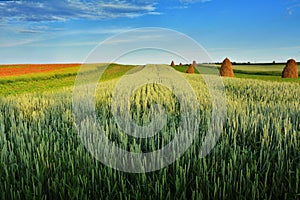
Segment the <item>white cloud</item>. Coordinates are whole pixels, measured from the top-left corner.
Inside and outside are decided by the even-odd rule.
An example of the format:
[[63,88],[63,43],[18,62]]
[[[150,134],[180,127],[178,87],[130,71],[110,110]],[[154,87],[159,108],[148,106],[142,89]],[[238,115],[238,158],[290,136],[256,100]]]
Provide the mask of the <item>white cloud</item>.
[[47,1],[38,0],[36,1],[4,1],[0,3],[0,19],[3,21],[30,21],[34,22],[45,21],[63,21],[71,19],[77,19],[81,18],[90,19],[103,19],[123,17],[138,17],[143,15],[147,15],[160,14],[156,10],[156,3],[152,1],[121,0],[111,0],[107,1],[91,0],[65,0],[55,1],[51,0]]

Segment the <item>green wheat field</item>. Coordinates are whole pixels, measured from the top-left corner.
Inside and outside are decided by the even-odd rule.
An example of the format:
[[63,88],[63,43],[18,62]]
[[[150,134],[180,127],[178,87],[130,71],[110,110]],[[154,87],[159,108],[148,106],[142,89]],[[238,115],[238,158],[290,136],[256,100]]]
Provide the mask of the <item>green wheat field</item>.
[[[40,73],[0,77],[0,199],[271,199],[300,199],[300,79],[282,79],[280,75],[284,65],[234,65],[235,78],[222,78],[225,87],[227,102],[227,114],[222,133],[214,149],[204,159],[199,154],[211,110],[211,105],[207,88],[199,72],[192,74],[185,74],[187,66],[174,68],[186,79],[194,90],[199,102],[200,108],[199,118],[201,119],[199,133],[192,145],[183,156],[170,165],[157,171],[141,174],[124,173],[106,166],[92,156],[81,141],[78,135],[72,112],[72,93],[79,66],[62,70]],[[127,71],[137,68],[136,66],[112,64],[107,69],[98,84],[96,96],[96,109],[100,127],[107,133],[107,137],[120,146],[134,152],[158,150],[174,138],[170,133],[178,127],[180,111],[177,99],[168,88],[158,84],[148,84],[136,90],[129,102],[133,120],[142,125],[149,123],[149,106],[154,103],[159,103],[165,107],[168,118],[167,123],[157,136],[145,141],[134,138],[125,134],[117,127],[111,112],[110,104],[112,91],[117,82]]]

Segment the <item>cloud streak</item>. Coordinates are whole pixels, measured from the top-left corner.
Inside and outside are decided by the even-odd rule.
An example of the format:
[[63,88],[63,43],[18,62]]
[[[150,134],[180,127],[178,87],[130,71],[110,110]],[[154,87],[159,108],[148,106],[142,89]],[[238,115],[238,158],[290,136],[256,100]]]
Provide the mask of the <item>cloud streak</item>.
[[54,0],[44,1],[40,0],[34,1],[4,1],[0,2],[0,19],[3,21],[27,21],[31,22],[52,21],[64,21],[72,19],[90,19],[94,20],[124,17],[128,17],[131,18],[145,15],[160,14],[156,10],[156,4],[154,1],[118,0],[101,1],[97,0],[70,0],[52,1]]
[[211,1],[212,0],[180,0],[180,2],[185,4],[196,3],[203,3]]
[[295,10],[300,8],[300,3],[298,4],[296,4],[287,8],[287,11],[288,15],[293,15]]
[[33,43],[34,42],[36,42],[40,40],[29,39],[25,39],[23,40],[18,41],[2,42],[0,44],[0,48],[3,47],[10,47],[21,46]]

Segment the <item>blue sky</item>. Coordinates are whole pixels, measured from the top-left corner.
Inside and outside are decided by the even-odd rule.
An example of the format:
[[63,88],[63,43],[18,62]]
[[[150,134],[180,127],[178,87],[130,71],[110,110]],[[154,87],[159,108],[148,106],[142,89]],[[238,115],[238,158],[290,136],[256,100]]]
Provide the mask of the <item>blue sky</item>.
[[214,61],[221,61],[228,56],[232,61],[253,62],[270,62],[274,61],[281,62],[293,57],[300,62],[300,0],[171,0],[167,1],[149,0],[144,1],[130,0],[72,0],[48,1],[42,0],[30,1],[24,0],[22,1],[0,1],[0,63],[50,63],[73,62],[84,62],[89,53],[101,42],[112,36],[132,29],[146,27],[159,27],[171,29],[181,32],[192,38],[204,47]]

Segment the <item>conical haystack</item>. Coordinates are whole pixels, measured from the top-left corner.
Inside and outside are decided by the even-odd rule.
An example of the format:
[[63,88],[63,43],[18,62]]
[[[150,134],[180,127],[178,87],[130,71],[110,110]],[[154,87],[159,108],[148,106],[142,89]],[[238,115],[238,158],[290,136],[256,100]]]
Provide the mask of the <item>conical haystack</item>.
[[180,63],[179,66],[182,67],[182,63]]
[[221,66],[220,73],[221,76],[230,77],[234,77],[234,74],[232,64],[231,62],[227,57],[223,62]]
[[193,61],[193,66],[196,67],[197,66],[197,62],[195,61]]
[[176,66],[175,65],[173,60],[170,65],[172,67]]
[[194,73],[194,68],[193,64],[190,64],[189,68],[187,69],[186,73]]
[[282,78],[298,78],[298,70],[296,61],[293,59],[289,59],[291,60],[288,60],[286,65],[282,73]]

